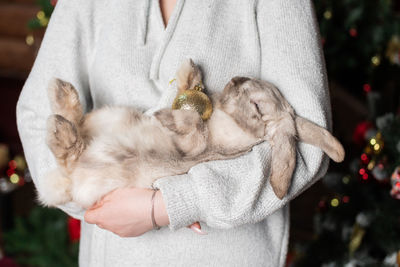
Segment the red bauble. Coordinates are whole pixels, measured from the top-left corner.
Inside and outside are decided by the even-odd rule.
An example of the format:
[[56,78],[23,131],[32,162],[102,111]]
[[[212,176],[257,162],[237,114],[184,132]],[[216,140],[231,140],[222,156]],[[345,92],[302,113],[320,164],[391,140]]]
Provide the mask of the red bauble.
[[289,251],[287,255],[286,262],[286,266],[292,266],[294,264],[296,256],[295,253],[295,251]]
[[393,198],[398,199],[400,200],[400,167],[396,167],[396,168],[391,177],[391,179],[392,189],[390,193]]
[[357,29],[353,28],[352,27],[349,31],[350,36],[355,37],[357,37],[358,33]]
[[369,129],[373,128],[373,124],[369,121],[363,121],[365,122],[360,122],[355,128],[355,129],[353,133],[353,142],[361,146],[365,145],[366,139],[366,134]]
[[370,92],[372,88],[370,84],[367,83],[363,85],[363,89],[365,93],[369,93]]
[[71,242],[78,242],[80,238],[81,223],[80,220],[75,219],[71,217],[69,217],[67,222],[69,237]]
[[8,169],[6,172],[7,176],[11,177],[11,175],[15,173],[15,170],[13,169]]

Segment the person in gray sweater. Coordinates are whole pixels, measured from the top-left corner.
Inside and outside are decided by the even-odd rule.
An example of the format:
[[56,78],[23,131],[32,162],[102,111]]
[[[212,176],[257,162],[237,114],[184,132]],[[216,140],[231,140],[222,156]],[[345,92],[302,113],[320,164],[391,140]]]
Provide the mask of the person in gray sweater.
[[[331,110],[325,68],[318,29],[311,0],[273,0],[201,1],[177,0],[167,25],[164,24],[159,0],[139,0],[116,1],[104,0],[59,0],[51,19],[33,68],[25,84],[17,105],[17,123],[26,158],[38,192],[45,174],[57,165],[46,143],[46,120],[51,113],[47,95],[48,84],[55,77],[72,83],[79,92],[80,99],[86,111],[108,105],[129,105],[145,111],[156,107],[165,96],[168,85],[180,63],[186,58],[191,58],[202,68],[205,84],[209,92],[219,92],[233,76],[247,76],[261,78],[275,84],[294,109],[297,114],[331,130]],[[287,251],[289,227],[289,202],[320,178],[327,171],[328,159],[319,148],[299,142],[297,149],[297,163],[289,193],[281,200],[276,197],[269,182],[271,149],[268,142],[257,145],[250,153],[234,159],[208,162],[196,165],[186,174],[162,178],[156,181],[155,219],[162,229],[153,231],[150,216],[152,190],[137,188],[120,189],[107,195],[103,202],[87,211],[85,217],[89,224],[82,219],[85,212],[71,202],[59,207],[71,216],[82,220],[79,265],[85,266],[284,266]],[[197,235],[185,227],[199,221],[207,235]]]

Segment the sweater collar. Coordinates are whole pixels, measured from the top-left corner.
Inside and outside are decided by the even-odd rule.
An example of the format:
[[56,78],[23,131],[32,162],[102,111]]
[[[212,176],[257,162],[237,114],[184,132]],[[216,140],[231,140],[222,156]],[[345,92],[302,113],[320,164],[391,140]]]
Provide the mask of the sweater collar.
[[[141,45],[146,45],[150,16],[158,16],[161,23],[159,23],[162,28],[163,35],[160,40],[161,40],[155,52],[151,65],[150,69],[149,78],[156,81],[159,77],[159,67],[163,54],[169,43],[172,37],[176,27],[182,10],[185,2],[185,0],[177,0],[173,11],[166,27],[163,22],[162,15],[160,8],[159,0],[143,0],[141,8],[141,14],[139,26],[139,36],[138,40]],[[155,11],[150,15],[151,7],[149,6],[153,3]]]
[[[138,39],[138,43],[141,45],[145,45],[146,43],[147,34],[149,21],[150,11],[150,1],[152,0],[143,0],[141,4],[140,18],[139,19],[140,23],[138,25],[139,27],[138,32],[139,34]],[[154,0],[157,1],[159,0]]]

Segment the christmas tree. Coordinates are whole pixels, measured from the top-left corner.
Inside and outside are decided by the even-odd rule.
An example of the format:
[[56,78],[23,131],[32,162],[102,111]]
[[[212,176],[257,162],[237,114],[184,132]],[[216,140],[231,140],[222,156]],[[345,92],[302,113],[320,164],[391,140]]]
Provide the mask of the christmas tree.
[[20,217],[16,218],[14,228],[10,231],[6,232],[4,236],[5,246],[5,251],[7,256],[17,260],[15,261],[22,265],[39,267],[58,266],[72,267],[78,265],[79,229],[80,222],[70,218],[60,210],[37,207],[35,207],[31,212],[28,218]]
[[[398,74],[400,62],[400,27],[399,12],[400,6],[399,1],[383,0],[315,0],[316,11],[320,27],[329,78],[341,84],[356,95],[373,90],[384,92],[391,92],[390,97],[395,96],[398,101],[399,93],[393,94],[393,87],[399,86],[400,78]],[[399,102],[387,101],[386,112],[395,107]]]
[[297,253],[300,259],[294,266],[397,266],[400,262],[400,155],[400,115],[388,114],[377,119],[375,124],[361,122],[355,132],[355,137],[358,142],[364,142],[365,146],[359,158],[353,159],[350,165],[349,174],[330,173],[322,180],[326,186],[331,189],[331,193],[323,198],[318,205],[318,211],[314,218],[315,228],[315,239],[309,245],[297,247]]
[[347,160],[348,166],[343,166],[343,172],[329,172],[323,179],[323,183],[330,191],[319,201],[314,219],[314,237],[311,242],[293,245],[294,262],[292,266],[324,266],[328,267],[345,266],[400,266],[400,117],[399,113],[400,63],[400,22],[398,1],[381,0],[375,1],[351,0],[316,0],[315,4],[320,25],[329,78],[331,82],[338,83],[349,91],[363,100],[368,108],[368,116],[358,124],[353,133],[353,144],[348,144],[350,155],[359,150],[358,157]]

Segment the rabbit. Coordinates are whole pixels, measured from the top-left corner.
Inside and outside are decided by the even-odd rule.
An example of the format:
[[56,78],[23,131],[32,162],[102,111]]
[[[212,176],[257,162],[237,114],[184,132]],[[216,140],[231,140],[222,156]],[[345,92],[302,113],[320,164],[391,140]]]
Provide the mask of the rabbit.
[[[272,148],[270,182],[277,197],[282,199],[288,191],[296,162],[296,142],[301,141],[319,147],[335,161],[343,161],[345,152],[340,142],[325,129],[304,118],[298,116],[276,87],[270,83],[255,78],[243,77],[234,77],[227,84],[221,93],[212,94],[213,112],[209,120],[203,121],[199,113],[193,110],[173,110],[169,108],[160,109],[152,115],[145,114],[132,107],[105,107],[83,114],[78,93],[70,83],[55,78],[47,89],[53,114],[47,120],[47,144],[54,155],[58,166],[45,175],[38,198],[44,206],[55,206],[73,201],[85,209],[93,205],[107,193],[118,188],[132,186],[150,188],[155,180],[167,176],[187,173],[191,167],[202,162],[235,158],[250,151],[252,147],[265,141],[269,142]],[[202,82],[202,75],[199,67],[190,59],[183,62],[176,75],[179,92],[192,88]]]

